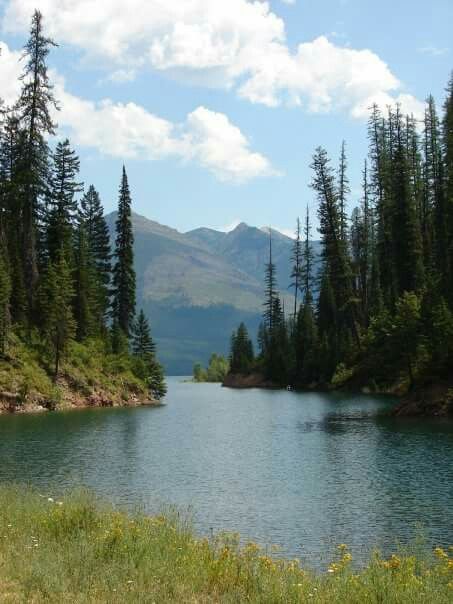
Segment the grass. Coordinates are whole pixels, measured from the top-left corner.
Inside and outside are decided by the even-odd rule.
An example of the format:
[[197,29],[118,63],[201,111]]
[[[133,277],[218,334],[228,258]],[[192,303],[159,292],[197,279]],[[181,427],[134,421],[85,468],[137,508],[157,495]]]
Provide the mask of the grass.
[[298,603],[302,602],[360,604],[368,603],[385,604],[451,603],[453,599],[453,559],[450,552],[439,549],[424,556],[396,555],[384,560],[376,553],[360,572],[353,569],[351,556],[346,545],[339,546],[337,558],[326,573],[314,574],[301,569],[298,562],[272,559],[253,543],[240,547],[236,535],[222,535],[209,539],[197,539],[186,521],[175,513],[166,516],[149,517],[122,513],[84,493],[74,493],[59,501],[44,497],[33,491],[17,487],[1,487],[0,492],[0,602],[5,603],[27,602],[36,603],[184,603]]
[[100,395],[106,402],[119,403],[130,400],[134,396],[144,401],[149,395],[147,385],[134,374],[134,359],[127,354],[119,355],[110,354],[103,341],[94,339],[82,343],[72,342],[63,361],[59,377],[55,385],[52,376],[53,365],[43,353],[41,344],[37,338],[29,345],[15,335],[11,336],[6,359],[0,359],[0,399],[2,391],[17,396],[17,405],[24,406],[38,404],[52,408],[64,407],[75,400],[83,401],[94,395]]

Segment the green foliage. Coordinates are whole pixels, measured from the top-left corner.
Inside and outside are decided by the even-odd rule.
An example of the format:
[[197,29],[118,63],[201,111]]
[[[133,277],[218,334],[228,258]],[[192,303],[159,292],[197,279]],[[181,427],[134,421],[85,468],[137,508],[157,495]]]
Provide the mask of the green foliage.
[[72,301],[74,295],[71,271],[63,252],[60,252],[59,258],[54,262],[50,262],[42,284],[41,293],[41,304],[43,320],[43,334],[46,342],[54,356],[54,377],[58,376],[60,361],[65,352],[70,341],[75,337],[76,329],[76,323],[73,316]]
[[11,280],[9,274],[4,252],[0,250],[0,355],[4,356],[5,354],[9,331],[10,329],[10,307],[11,285]]
[[67,139],[57,144],[53,157],[53,163],[50,175],[50,192],[47,204],[45,217],[47,230],[46,252],[51,262],[55,261],[62,251],[69,256],[72,246],[78,210],[76,196],[82,189],[82,185],[76,181],[80,168],[80,162],[74,150],[71,149],[69,140]]
[[158,399],[164,397],[167,391],[163,368],[158,362],[155,357],[155,345],[152,339],[148,322],[144,314],[142,309],[133,328],[132,351],[136,359],[136,374],[148,384],[152,396]]
[[[345,149],[343,143],[337,179],[326,150],[319,146],[313,157],[313,189],[317,197],[323,261],[316,317],[313,313],[310,291],[310,255],[308,249],[302,255],[299,222],[293,250],[291,287],[297,289],[305,280],[305,303],[297,313],[297,292],[294,311],[290,321],[285,317],[278,294],[271,247],[266,273],[265,318],[258,335],[259,363],[267,379],[281,385],[291,384],[297,387],[320,385],[342,386],[348,382],[358,385],[376,384],[378,388],[409,389],[419,382],[448,379],[453,369],[453,209],[453,78],[448,87],[443,119],[438,118],[433,97],[427,99],[423,135],[419,135],[415,119],[389,107],[385,118],[376,105],[372,107],[369,125],[370,152],[363,171],[363,194],[360,207],[353,210],[350,230],[344,214],[349,190]],[[308,216],[305,232],[308,247],[310,230]]]
[[202,382],[219,383],[223,382],[230,370],[230,362],[224,356],[215,354],[211,355],[207,369],[205,369],[199,363],[194,366],[193,373],[193,380],[200,383]]
[[0,601],[58,604],[71,601],[116,604],[144,602],[198,602],[228,604],[234,602],[299,604],[313,600],[322,604],[358,604],[378,602],[388,604],[450,604],[452,590],[451,571],[453,560],[449,551],[439,548],[422,550],[416,555],[410,551],[397,551],[385,558],[377,552],[357,571],[352,554],[344,543],[338,546],[337,554],[324,572],[315,573],[300,566],[299,561],[276,558],[255,542],[243,543],[238,535],[223,533],[205,539],[195,535],[186,517],[169,509],[168,514],[150,517],[138,513],[129,515],[103,503],[86,492],[53,494],[45,498],[28,489],[3,486],[0,490],[0,529],[7,537],[0,540]]
[[103,209],[99,195],[92,184],[86,193],[82,198],[80,203],[79,220],[81,226],[86,234],[89,257],[93,266],[96,282],[96,301],[97,311],[99,315],[98,321],[103,329],[110,305],[110,295],[109,288],[111,277],[111,258],[109,230],[104,215]]
[[132,349],[134,355],[141,356],[150,356],[154,355],[156,347],[152,339],[149,324],[142,309],[133,328]]
[[241,323],[237,331],[232,333],[230,352],[230,370],[234,373],[248,374],[252,369],[254,361],[254,356],[253,345],[248,333],[247,329],[244,323]]
[[133,263],[133,246],[134,240],[131,221],[131,199],[126,171],[123,166],[123,171],[119,194],[118,218],[116,222],[115,263],[113,269],[113,320],[128,338],[130,334],[135,313],[136,295],[135,291],[136,283],[136,278]]
[[[135,309],[135,274],[133,270],[131,203],[126,173],[124,167],[120,192],[114,276],[112,281],[109,233],[99,196],[91,185],[79,205],[77,197],[82,191],[82,184],[78,181],[80,166],[79,158],[67,139],[56,141],[54,153],[49,152],[51,139],[57,133],[51,114],[57,106],[48,73],[47,60],[50,50],[57,45],[43,34],[43,16],[36,10],[32,18],[30,37],[24,49],[24,71],[20,79],[22,86],[19,98],[13,108],[2,109],[0,132],[0,353],[3,357],[0,380],[6,387],[11,399],[26,404],[34,401],[53,410],[63,402],[67,391],[76,391],[87,398],[93,395],[96,384],[114,400],[119,396],[126,401],[131,395],[151,393],[161,397],[165,391],[163,371],[156,359],[151,338],[142,351],[136,349],[134,358],[129,353],[129,341]],[[94,357],[85,356],[86,345],[94,339],[101,343],[102,353],[88,345]],[[111,331],[106,327],[112,292],[114,304]],[[142,314],[140,319],[143,329],[148,327]],[[8,338],[13,344],[5,355]],[[109,291],[111,280],[115,290]],[[75,337],[82,348],[77,348]]]

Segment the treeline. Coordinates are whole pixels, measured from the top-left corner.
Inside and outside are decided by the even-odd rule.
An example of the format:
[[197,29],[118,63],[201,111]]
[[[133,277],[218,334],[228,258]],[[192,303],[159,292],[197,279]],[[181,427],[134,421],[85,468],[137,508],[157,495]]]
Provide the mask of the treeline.
[[115,246],[111,251],[109,231],[98,192],[90,185],[85,192],[79,177],[79,158],[68,140],[56,141],[57,127],[52,118],[58,106],[48,74],[47,58],[55,43],[43,34],[43,17],[37,10],[33,15],[29,40],[24,49],[20,96],[12,107],[2,107],[0,134],[0,353],[7,359],[9,341],[13,335],[20,338],[30,346],[39,346],[54,378],[58,377],[63,359],[71,341],[102,340],[106,352],[131,357],[133,370],[137,377],[147,382],[156,397],[165,394],[163,371],[155,357],[155,347],[143,311],[135,320],[136,302],[136,279],[133,266],[133,237],[131,219],[131,199],[126,172],[124,168],[120,184]]
[[195,363],[193,370],[193,381],[197,383],[222,383],[230,370],[230,363],[224,356],[213,353],[210,358],[206,369],[199,363]]
[[[382,388],[397,384],[409,388],[417,381],[452,378],[453,368],[453,76],[440,117],[432,96],[427,99],[424,121],[420,123],[412,116],[404,116],[399,107],[389,109],[383,114],[376,104],[372,107],[368,125],[369,153],[363,167],[363,188],[360,205],[347,217],[350,194],[346,148],[343,142],[338,169],[333,168],[327,153],[322,147],[316,150],[312,162],[313,178],[311,186],[316,195],[322,247],[322,268],[319,275],[314,275],[309,211],[302,227],[298,220],[292,258],[292,289],[294,293],[294,308],[284,310],[272,256],[272,240],[267,267],[264,314],[258,337],[259,355],[251,360],[249,339],[242,325],[240,337],[234,335],[231,353],[231,366],[237,373],[258,370],[275,383],[303,387],[350,382]],[[320,295],[314,298],[315,277]]]

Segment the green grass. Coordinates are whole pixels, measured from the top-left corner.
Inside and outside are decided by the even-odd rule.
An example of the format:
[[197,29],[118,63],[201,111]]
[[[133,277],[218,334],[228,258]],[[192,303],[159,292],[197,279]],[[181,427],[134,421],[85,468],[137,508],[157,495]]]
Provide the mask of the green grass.
[[107,402],[120,404],[134,397],[144,401],[149,395],[147,385],[134,374],[134,360],[129,354],[115,355],[106,350],[105,342],[96,339],[88,340],[83,343],[72,342],[63,360],[59,376],[55,384],[52,378],[53,363],[42,353],[42,346],[37,337],[29,345],[13,334],[10,339],[6,359],[0,359],[0,396],[4,392],[17,396],[17,405],[24,406],[35,404],[47,406],[52,408],[65,407],[75,400],[83,401],[93,395],[100,396]]
[[2,487],[0,491],[0,602],[5,603],[25,602],[40,603],[166,603],[238,603],[242,602],[285,603],[305,602],[358,604],[377,603],[384,604],[451,603],[453,599],[453,559],[442,549],[417,557],[409,554],[383,559],[376,554],[360,572],[353,570],[351,557],[346,546],[339,546],[338,557],[329,568],[330,572],[312,574],[301,569],[297,561],[276,560],[268,556],[255,543],[239,547],[237,535],[224,535],[209,540],[197,538],[186,521],[175,513],[164,516],[125,515],[81,492],[66,496],[61,501],[49,499],[31,491],[13,487]]

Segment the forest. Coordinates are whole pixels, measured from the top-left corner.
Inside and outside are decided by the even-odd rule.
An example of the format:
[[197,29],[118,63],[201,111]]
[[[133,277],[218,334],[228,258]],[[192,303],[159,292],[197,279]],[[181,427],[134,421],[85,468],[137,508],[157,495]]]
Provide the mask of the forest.
[[[60,137],[53,117],[59,108],[48,73],[47,58],[57,43],[44,35],[42,14],[36,10],[32,19],[29,39],[24,49],[20,96],[12,107],[1,106],[0,149],[0,350],[3,374],[24,373],[30,369],[30,358],[35,364],[37,373],[44,371],[56,385],[67,375],[65,365],[78,360],[81,366],[97,358],[100,366],[91,369],[105,372],[105,381],[110,383],[119,375],[121,384],[126,380],[140,390],[147,389],[154,398],[165,395],[164,371],[158,362],[149,326],[143,312],[136,314],[136,278],[134,270],[133,237],[131,221],[131,196],[125,167],[120,182],[115,241],[112,245],[99,194],[93,185],[86,187],[79,180],[80,161],[69,140]],[[9,388],[29,389],[30,383],[11,383]]]
[[258,351],[256,358],[245,324],[232,335],[230,360],[233,374],[247,374],[258,371],[273,384],[298,388],[353,386],[382,391],[394,390],[403,393],[422,385],[448,382],[452,388],[453,359],[453,75],[446,90],[446,98],[440,114],[431,95],[427,100],[423,121],[403,114],[399,106],[382,111],[376,104],[371,107],[368,125],[369,153],[364,163],[361,201],[349,217],[347,210],[351,196],[346,145],[342,145],[338,167],[334,167],[325,149],[319,146],[314,153],[311,166],[313,175],[311,187],[316,197],[322,252],[322,267],[319,274],[314,275],[311,220],[308,209],[303,224],[298,220],[292,255],[292,280],[290,287],[294,295],[294,307],[284,308],[272,255],[272,238],[269,243],[269,260],[265,270],[265,294],[263,319],[258,336]]

